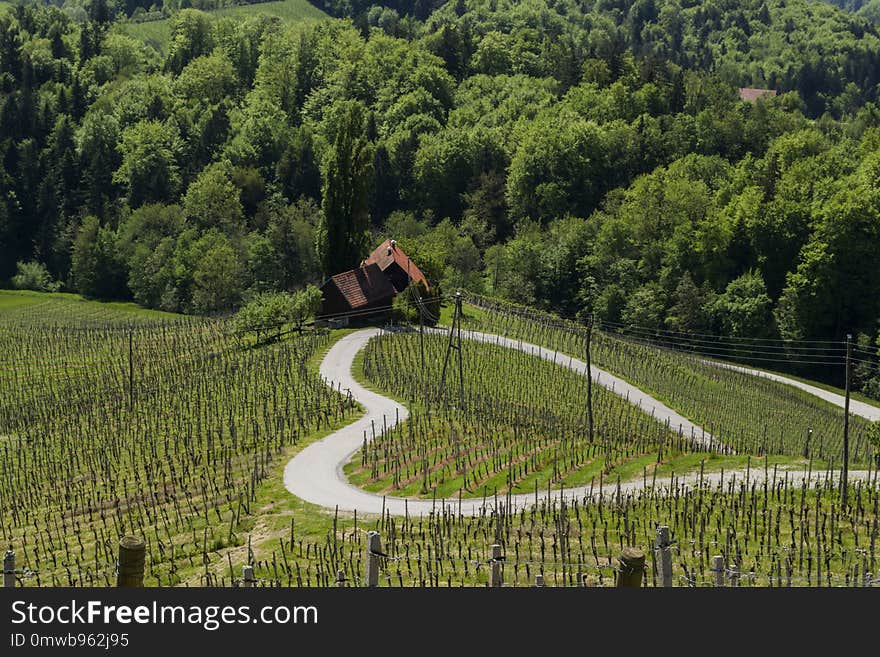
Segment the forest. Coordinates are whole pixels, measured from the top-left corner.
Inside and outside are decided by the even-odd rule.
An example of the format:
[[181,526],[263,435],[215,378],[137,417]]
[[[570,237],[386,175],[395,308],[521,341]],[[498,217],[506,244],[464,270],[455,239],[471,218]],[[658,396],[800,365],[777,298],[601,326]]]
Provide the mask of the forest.
[[[244,22],[185,7],[171,13],[171,41],[163,53],[123,32],[124,8],[92,0],[81,5],[15,6],[0,11],[0,286],[75,291],[97,299],[131,299],[149,308],[199,314],[227,313],[261,292],[299,289],[356,264],[383,237],[395,237],[432,282],[446,289],[458,287],[569,316],[673,332],[768,340],[839,340],[851,332],[866,354],[878,350],[880,219],[880,30],[861,14],[806,0],[598,0],[468,0],[370,3],[324,0],[316,5],[332,16],[322,21],[289,24],[258,12]],[[870,361],[858,370],[858,386],[880,398],[880,372]],[[776,91],[753,102],[739,100],[741,86]]]

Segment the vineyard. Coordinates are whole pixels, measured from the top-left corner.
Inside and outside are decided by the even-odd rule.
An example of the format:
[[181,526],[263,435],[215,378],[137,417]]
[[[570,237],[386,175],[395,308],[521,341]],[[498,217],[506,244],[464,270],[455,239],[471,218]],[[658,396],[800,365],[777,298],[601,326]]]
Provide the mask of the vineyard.
[[77,295],[65,293],[42,293],[27,291],[0,290],[0,322],[4,325],[14,324],[21,325],[31,324],[40,325],[53,322],[74,325],[92,322],[103,324],[110,323],[141,323],[146,322],[184,320],[185,316],[142,308],[133,303],[119,302],[96,302],[87,300]]
[[[546,586],[613,586],[618,556],[625,546],[637,546],[649,556],[643,586],[659,586],[656,532],[658,524],[668,525],[672,538],[671,580],[676,587],[728,586],[765,587],[817,586],[874,586],[880,581],[876,557],[879,497],[876,478],[853,485],[849,506],[841,507],[838,487],[831,475],[809,484],[761,461],[750,478],[734,477],[692,485],[649,486],[634,493],[623,494],[611,484],[591,503],[558,499],[545,500],[518,511],[509,510],[502,499],[488,499],[483,515],[465,516],[446,506],[427,516],[394,517],[389,514],[369,523],[335,515],[323,541],[305,543],[283,535],[252,562],[255,586],[362,586],[367,555],[365,529],[376,529],[382,537],[379,586],[430,587],[487,586],[492,563],[498,564],[503,586],[533,586],[539,574]],[[241,583],[234,569],[206,581],[217,584]],[[490,545],[502,546],[501,559],[491,560]],[[722,557],[723,570],[713,570],[713,557]]]
[[29,585],[106,585],[114,572],[117,542],[125,534],[141,535],[148,545],[149,585],[170,585],[180,582],[179,570],[206,562],[208,553],[245,542],[237,532],[253,512],[257,489],[271,467],[289,447],[348,418],[355,407],[347,396],[326,387],[306,362],[329,342],[329,335],[318,333],[290,337],[273,345],[255,347],[229,334],[226,322],[198,320],[128,324],[117,321],[41,326],[12,321],[0,327],[0,495],[4,505],[1,540],[15,551]]
[[[744,373],[722,368],[701,359],[627,340],[596,330],[592,337],[592,357],[595,364],[621,377],[675,409],[702,426],[720,441],[740,453],[810,456],[839,465],[842,452],[843,411],[831,404],[790,386]],[[474,299],[484,306],[471,316],[470,327],[519,339],[556,350],[582,359],[586,351],[586,330],[584,326],[535,311],[526,314],[508,305]],[[868,421],[854,415],[851,419],[851,463],[864,465],[873,462],[874,450],[866,437]]]
[[[447,335],[398,330],[372,338],[351,367],[355,376],[406,404],[411,416],[395,427],[376,423],[344,470],[351,482],[382,498],[421,498],[420,512],[370,514],[315,506],[286,494],[280,471],[301,449],[358,417],[357,398],[321,379],[317,366],[328,348],[351,331],[290,333],[262,342],[234,333],[226,320],[140,316],[126,308],[75,306],[52,315],[51,303],[82,303],[64,300],[5,307],[0,316],[0,492],[4,507],[0,539],[16,553],[17,582],[25,586],[93,586],[114,584],[120,537],[132,534],[145,540],[145,586],[363,586],[367,561],[379,565],[379,586],[531,586],[613,586],[622,548],[637,547],[649,557],[643,586],[661,586],[661,552],[670,555],[673,586],[864,586],[880,581],[875,550],[880,516],[876,463],[866,441],[853,440],[854,469],[847,503],[842,503],[836,467],[836,408],[778,385],[595,333],[592,340],[593,362],[655,393],[671,406],[707,423],[722,441],[714,446],[693,440],[621,396],[565,366],[570,356],[581,357],[586,346],[581,328],[494,309],[469,309],[468,326],[559,349],[558,363],[491,343],[463,340],[461,380],[453,361],[441,387]],[[805,413],[814,430],[810,446],[797,439]],[[656,550],[658,525],[668,526],[672,543]],[[367,549],[371,529],[380,532],[381,550]],[[59,318],[77,307],[81,314],[63,324]],[[463,513],[461,499],[482,510]],[[592,392],[592,428],[586,400]],[[534,500],[513,505],[512,495]],[[854,432],[868,425],[853,418]]]
[[[433,333],[424,337],[425,368],[421,368],[419,335],[396,333],[374,338],[363,352],[363,375],[372,385],[407,402],[415,411],[409,420],[370,439],[345,469],[352,482],[370,491],[399,496],[453,497],[461,491],[463,497],[528,492],[537,489],[581,486],[603,478],[651,478],[697,469],[703,459],[711,470],[745,467],[747,457],[711,452],[653,418],[650,409],[640,409],[604,387],[593,386],[594,429],[592,441],[587,408],[588,378],[567,368],[517,350],[465,340],[463,347],[465,401],[459,405],[457,370],[444,391],[438,388],[447,338]],[[774,463],[796,463],[794,458],[774,457]]]

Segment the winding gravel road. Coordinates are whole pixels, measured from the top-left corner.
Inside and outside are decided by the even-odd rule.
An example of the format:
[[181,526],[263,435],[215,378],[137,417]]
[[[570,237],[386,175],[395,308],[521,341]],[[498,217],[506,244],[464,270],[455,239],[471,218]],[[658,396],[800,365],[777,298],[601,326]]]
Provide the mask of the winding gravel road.
[[[387,497],[367,492],[349,483],[342,468],[362,445],[364,434],[370,435],[374,424],[377,430],[408,418],[408,409],[393,400],[366,389],[353,378],[351,369],[355,356],[382,329],[366,329],[347,335],[332,346],[320,365],[320,374],[328,381],[347,389],[366,411],[361,418],[303,449],[287,463],[284,473],[284,484],[288,491],[305,501],[327,508],[378,514],[388,512],[394,515],[423,515],[446,508],[468,515],[480,515],[484,505],[483,499],[442,499],[434,500]],[[696,442],[713,445],[713,438],[702,429],[660,402],[619,378],[593,366],[594,381],[653,414],[655,418],[691,436]],[[462,330],[462,337],[515,349],[558,363],[582,374],[586,374],[586,363],[535,345],[495,335]],[[642,488],[643,482],[638,480],[623,483],[589,486],[550,492],[551,497],[595,501],[604,496],[630,493]],[[772,476],[800,479],[809,476],[812,481],[835,477],[837,473],[774,470]],[[512,511],[536,502],[535,493],[508,495],[503,499]],[[658,486],[692,485],[698,482],[699,474],[681,477],[657,479],[654,483]],[[744,472],[705,473],[704,482],[713,483],[747,476]],[[850,471],[850,481],[871,478],[868,471]],[[763,481],[765,472],[754,468],[748,475],[750,481]],[[547,498],[548,490],[538,492],[538,498]],[[492,507],[495,501],[486,499],[485,505]]]

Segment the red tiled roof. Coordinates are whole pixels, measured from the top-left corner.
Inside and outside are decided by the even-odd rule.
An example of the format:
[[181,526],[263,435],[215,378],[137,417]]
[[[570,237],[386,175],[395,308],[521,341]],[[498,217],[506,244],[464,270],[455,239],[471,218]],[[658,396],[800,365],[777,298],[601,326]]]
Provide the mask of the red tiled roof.
[[369,264],[363,267],[334,275],[330,278],[352,309],[361,308],[371,304],[394,296],[396,292],[388,279],[377,265]]
[[403,271],[408,273],[410,279],[414,282],[422,281],[429,290],[429,285],[423,274],[418,267],[393,240],[388,239],[373,251],[364,262],[364,264],[377,264],[382,271],[385,271],[392,263],[396,263]]
[[773,97],[777,95],[777,91],[770,89],[744,88],[739,88],[739,99],[750,102],[754,102],[759,98],[766,95]]

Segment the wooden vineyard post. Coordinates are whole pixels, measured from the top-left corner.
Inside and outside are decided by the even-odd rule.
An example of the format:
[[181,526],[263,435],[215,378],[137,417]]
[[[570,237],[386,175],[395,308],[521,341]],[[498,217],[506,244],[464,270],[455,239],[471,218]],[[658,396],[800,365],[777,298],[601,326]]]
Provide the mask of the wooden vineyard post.
[[335,583],[337,588],[344,588],[346,580],[345,575],[345,570],[341,569],[337,571],[337,577]]
[[668,526],[661,526],[657,528],[657,538],[656,547],[657,563],[661,586],[665,588],[672,587],[672,559],[670,535]]
[[252,565],[249,564],[242,567],[242,587],[247,588],[253,588],[256,583],[256,579],[254,573],[254,569]]
[[497,544],[493,544],[491,547],[490,570],[489,587],[500,587],[503,585],[502,566],[503,558],[501,545]]
[[725,578],[724,557],[719,555],[713,556],[713,563],[712,570],[714,577],[714,587],[725,587]]
[[619,588],[636,588],[640,587],[645,568],[645,555],[643,551],[633,547],[625,547],[618,558],[619,564],[616,585]]
[[367,538],[366,547],[365,572],[364,583],[365,587],[378,587],[379,583],[379,559],[382,554],[381,549],[381,538],[379,532],[375,531],[370,531]]
[[5,553],[3,563],[3,584],[4,588],[15,588],[15,553],[10,549]]
[[117,587],[142,587],[143,583],[145,559],[145,545],[142,539],[132,536],[123,536],[120,540],[118,553],[117,576]]
[[463,374],[462,351],[461,324],[462,312],[462,296],[460,290],[456,292],[455,298],[457,321],[457,340],[458,346],[457,350],[459,370],[460,396],[460,408],[464,409],[464,381]]

